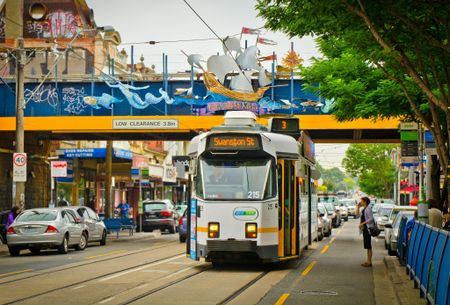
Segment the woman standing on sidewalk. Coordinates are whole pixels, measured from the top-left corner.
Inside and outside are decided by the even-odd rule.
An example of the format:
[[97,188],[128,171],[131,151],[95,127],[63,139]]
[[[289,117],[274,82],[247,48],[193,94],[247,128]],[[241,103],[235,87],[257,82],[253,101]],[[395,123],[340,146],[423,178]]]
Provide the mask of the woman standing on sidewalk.
[[372,251],[371,236],[369,232],[369,228],[373,228],[375,224],[374,225],[374,220],[372,211],[369,205],[371,200],[367,197],[362,197],[360,201],[357,205],[357,214],[359,215],[360,208],[363,207],[361,214],[361,220],[359,226],[360,230],[362,230],[363,236],[364,245],[364,249],[367,249],[367,258],[366,262],[362,263],[361,266],[366,267],[372,267],[372,256],[373,252]]

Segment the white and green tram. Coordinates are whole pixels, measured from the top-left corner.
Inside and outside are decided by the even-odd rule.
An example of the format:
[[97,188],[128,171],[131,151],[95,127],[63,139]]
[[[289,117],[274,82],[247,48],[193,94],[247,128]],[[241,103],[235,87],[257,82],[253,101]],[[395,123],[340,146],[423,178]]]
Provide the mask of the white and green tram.
[[314,164],[303,156],[302,147],[295,137],[281,133],[299,134],[298,120],[290,118],[269,120],[269,128],[256,124],[256,117],[252,112],[238,111],[226,112],[224,124],[213,128],[208,132],[196,136],[190,143],[188,153],[191,159],[191,199],[188,215],[187,250],[191,258],[196,260],[203,258],[210,262],[239,261],[248,259],[266,262],[274,262],[299,258],[302,249],[308,246],[317,235],[317,207],[313,183],[311,176]]

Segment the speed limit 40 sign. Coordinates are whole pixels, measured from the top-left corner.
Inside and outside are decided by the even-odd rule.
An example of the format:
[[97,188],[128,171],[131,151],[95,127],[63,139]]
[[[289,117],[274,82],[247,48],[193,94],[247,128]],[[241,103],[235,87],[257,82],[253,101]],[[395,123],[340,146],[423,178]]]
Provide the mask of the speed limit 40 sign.
[[26,182],[27,176],[27,154],[25,153],[14,153],[13,158],[13,181],[16,182]]

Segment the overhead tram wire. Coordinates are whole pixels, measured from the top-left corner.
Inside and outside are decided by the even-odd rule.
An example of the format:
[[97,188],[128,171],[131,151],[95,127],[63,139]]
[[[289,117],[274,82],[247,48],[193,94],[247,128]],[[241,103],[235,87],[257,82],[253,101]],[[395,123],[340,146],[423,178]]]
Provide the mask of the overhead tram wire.
[[183,0],[183,1],[194,13],[208,28],[221,42],[228,52],[232,58],[239,68],[242,73],[242,75],[246,78],[250,85],[252,85],[251,81],[247,76],[242,70],[239,65],[236,58],[235,59],[231,52],[231,51],[228,47],[224,41],[208,24],[196,11],[187,1],[188,0]]

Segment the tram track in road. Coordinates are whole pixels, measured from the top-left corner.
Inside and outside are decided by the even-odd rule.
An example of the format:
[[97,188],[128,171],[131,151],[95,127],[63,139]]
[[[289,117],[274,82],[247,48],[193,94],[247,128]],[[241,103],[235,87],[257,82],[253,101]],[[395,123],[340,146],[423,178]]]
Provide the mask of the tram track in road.
[[[202,267],[202,269],[198,271],[175,280],[150,290],[134,297],[124,302],[119,303],[117,304],[124,305],[134,304],[140,301],[144,301],[144,299],[164,290],[171,288],[178,284],[185,282],[198,276],[203,273],[210,271],[217,271],[210,265]],[[274,269],[268,269],[261,272],[252,279],[243,285],[234,290],[234,292],[230,294],[215,304],[218,305],[225,305],[230,303],[240,296],[249,289],[270,273]],[[110,296],[95,304],[103,304],[112,301],[114,298],[114,296]],[[139,286],[134,288],[140,288]]]
[[143,269],[148,266],[154,265],[158,263],[163,263],[172,259],[175,259],[183,256],[184,252],[181,252],[171,256],[136,265],[131,268],[130,267],[103,274],[97,276],[91,277],[85,280],[75,282],[65,285],[53,288],[31,295],[6,302],[5,304],[15,304],[31,300],[35,298],[40,297],[62,290],[71,288],[75,290],[81,287],[85,287],[83,285],[96,280],[101,280],[110,277],[114,277],[118,274],[127,273],[137,270]]
[[[161,243],[156,247],[145,248],[131,252],[125,253],[121,253],[118,255],[105,257],[107,254],[117,254],[119,251],[115,251],[94,256],[88,257],[85,259],[89,259],[97,257],[103,257],[105,258],[98,259],[91,260],[84,262],[77,263],[74,265],[69,266],[60,268],[61,267],[51,268],[55,270],[46,271],[42,268],[43,272],[39,272],[39,270],[35,270],[29,269],[31,273],[32,272],[36,272],[35,274],[31,274],[26,277],[9,280],[0,282],[0,287],[4,285],[9,283],[18,282],[39,276],[45,275],[49,275],[56,272],[59,272],[86,266],[109,261],[143,253],[145,252],[149,252],[161,249],[170,244],[175,243],[171,241],[169,242],[165,242]],[[12,271],[10,275],[15,275]]]

